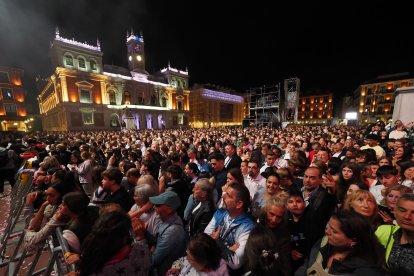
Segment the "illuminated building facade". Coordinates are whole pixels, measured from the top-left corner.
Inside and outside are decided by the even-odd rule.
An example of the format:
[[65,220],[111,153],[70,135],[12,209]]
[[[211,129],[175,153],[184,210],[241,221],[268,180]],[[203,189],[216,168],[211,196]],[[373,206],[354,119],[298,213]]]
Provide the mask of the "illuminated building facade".
[[373,80],[366,82],[358,87],[354,94],[355,98],[359,100],[359,120],[366,123],[373,122],[380,120],[385,122],[392,118],[394,107],[396,88],[414,86],[414,75],[407,73],[398,73],[400,74],[385,75],[379,76]]
[[154,129],[183,127],[188,126],[189,98],[188,80],[189,78],[188,71],[177,70],[169,65],[156,74],[150,75],[145,69],[145,61],[144,40],[142,36],[137,36],[132,33],[127,35],[128,69],[116,66],[103,65],[102,60],[103,53],[101,50],[99,40],[95,46],[61,37],[57,28],[54,40],[51,42],[50,54],[55,72],[42,84],[38,97],[39,107],[42,120],[43,129],[50,131],[115,129],[122,127],[137,129]]
[[218,89],[211,88],[210,89],[202,85],[195,85],[192,89],[190,95],[190,104],[191,108],[189,113],[190,123],[191,127],[197,128],[242,125],[242,121],[245,115],[245,99],[241,96],[225,92],[217,91]]
[[0,109],[1,131],[28,131],[27,113],[24,94],[22,84],[23,70],[15,68],[3,67],[0,66]]
[[298,115],[298,122],[305,124],[326,124],[328,119],[330,119],[333,115],[333,93],[326,93],[328,94],[304,95],[299,96]]

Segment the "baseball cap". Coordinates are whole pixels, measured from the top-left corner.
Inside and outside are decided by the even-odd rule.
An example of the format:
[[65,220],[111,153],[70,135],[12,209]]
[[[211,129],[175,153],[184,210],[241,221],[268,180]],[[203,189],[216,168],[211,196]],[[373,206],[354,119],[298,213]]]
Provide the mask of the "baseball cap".
[[171,191],[167,191],[157,196],[149,197],[150,202],[156,205],[160,204],[169,206],[175,210],[181,205],[181,203],[180,199],[176,193]]

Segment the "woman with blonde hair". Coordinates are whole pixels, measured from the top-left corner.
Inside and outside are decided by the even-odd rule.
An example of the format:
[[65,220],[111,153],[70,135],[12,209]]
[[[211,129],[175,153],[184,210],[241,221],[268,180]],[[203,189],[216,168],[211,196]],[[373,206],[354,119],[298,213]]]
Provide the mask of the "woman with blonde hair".
[[412,194],[413,192],[411,189],[403,185],[396,185],[386,188],[384,192],[383,191],[384,196],[379,207],[379,214],[383,220],[383,224],[394,224],[395,221],[394,210],[396,206],[398,200],[402,195],[407,194]]
[[344,203],[342,209],[347,211],[351,210],[356,212],[367,218],[375,230],[379,225],[379,213],[378,215],[379,210],[374,195],[366,190],[360,189],[355,191],[347,195]]

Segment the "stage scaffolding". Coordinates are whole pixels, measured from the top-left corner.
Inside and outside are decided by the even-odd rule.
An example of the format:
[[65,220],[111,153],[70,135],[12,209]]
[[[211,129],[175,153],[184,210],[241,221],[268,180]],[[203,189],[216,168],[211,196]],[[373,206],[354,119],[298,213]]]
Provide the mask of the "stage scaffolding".
[[254,124],[257,127],[275,127],[279,126],[281,119],[280,114],[281,100],[280,87],[280,83],[274,85],[264,85],[260,87],[252,88],[249,89],[247,95],[248,108],[249,112],[244,124],[245,126],[249,125],[250,126]]

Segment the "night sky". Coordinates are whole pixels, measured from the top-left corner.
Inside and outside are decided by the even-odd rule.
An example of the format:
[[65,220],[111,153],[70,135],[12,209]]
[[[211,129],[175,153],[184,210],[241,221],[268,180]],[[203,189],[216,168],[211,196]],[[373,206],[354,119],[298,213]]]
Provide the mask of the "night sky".
[[169,60],[172,67],[189,70],[191,86],[195,83],[212,83],[242,92],[251,87],[280,83],[286,78],[297,77],[301,78],[301,91],[317,90],[333,92],[338,95],[351,94],[358,85],[379,75],[412,71],[414,60],[414,48],[411,41],[414,31],[414,23],[406,2],[400,4],[396,1],[359,1],[353,5],[347,1],[191,1],[61,0],[0,0],[0,65],[22,67],[25,71],[25,86],[29,94],[34,94],[33,81],[35,75],[48,76],[51,72],[48,51],[50,42],[53,38],[55,26],[59,26],[61,36],[92,44],[99,38],[104,55],[104,63],[127,67],[126,43],[126,32],[133,28],[135,33],[143,32],[145,43],[147,72],[153,73],[167,66]]

